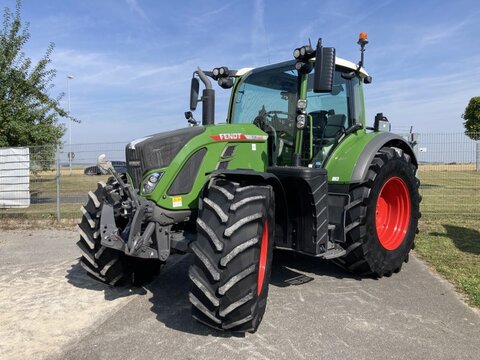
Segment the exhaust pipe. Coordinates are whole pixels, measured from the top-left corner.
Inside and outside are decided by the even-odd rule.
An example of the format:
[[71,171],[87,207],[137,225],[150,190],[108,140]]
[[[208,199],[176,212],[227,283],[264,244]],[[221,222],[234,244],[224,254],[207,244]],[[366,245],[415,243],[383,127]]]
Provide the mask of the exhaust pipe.
[[212,85],[210,81],[204,72],[198,67],[197,69],[197,73],[200,79],[204,83],[205,87],[202,93],[202,125],[212,125],[216,122],[214,121],[215,103],[215,91],[212,87]]

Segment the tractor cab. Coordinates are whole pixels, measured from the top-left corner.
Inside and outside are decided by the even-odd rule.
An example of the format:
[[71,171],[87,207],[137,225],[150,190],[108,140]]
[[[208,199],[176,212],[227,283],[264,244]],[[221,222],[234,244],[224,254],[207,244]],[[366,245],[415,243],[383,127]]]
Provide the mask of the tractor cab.
[[[296,119],[298,114],[299,86],[300,80],[299,73],[295,67],[296,61],[291,61],[255,69],[250,71],[240,79],[236,85],[232,94],[231,108],[229,116],[229,122],[234,124],[253,123],[269,134],[269,166],[284,166],[293,165],[294,158],[296,134],[298,130]],[[365,119],[363,104],[362,78],[368,76],[363,70],[359,75],[351,76],[352,71],[356,70],[356,64],[337,58],[333,81],[332,92],[318,93],[314,91],[315,69],[306,75],[306,106],[305,110],[306,118],[301,140],[300,166],[321,167],[325,162],[333,149],[348,129],[355,125],[364,125]]]
[[[315,49],[308,45],[295,49],[293,53],[295,60],[253,69],[230,70],[226,67],[215,68],[211,71],[203,71],[199,68],[194,73],[191,86],[190,109],[195,111],[198,100],[199,78],[205,85],[202,97],[202,125],[214,125],[214,109],[215,95],[209,78],[216,80],[221,87],[232,90],[227,122],[231,124],[253,124],[268,134],[268,166],[298,166],[318,168],[324,167],[336,146],[348,135],[361,129],[365,130],[365,117],[362,84],[371,82],[371,78],[363,68],[365,46],[368,42],[365,33],[361,33],[358,43],[361,48],[361,61],[357,64],[336,57],[335,48],[323,47],[320,38]],[[191,112],[186,112],[186,118],[192,126],[196,125]]]

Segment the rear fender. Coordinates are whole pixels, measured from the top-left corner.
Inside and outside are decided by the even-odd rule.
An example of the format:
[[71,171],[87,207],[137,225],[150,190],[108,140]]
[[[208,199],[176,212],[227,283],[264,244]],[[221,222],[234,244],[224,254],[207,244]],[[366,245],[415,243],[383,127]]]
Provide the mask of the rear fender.
[[370,164],[378,151],[383,147],[396,147],[401,149],[410,156],[413,164],[418,168],[418,163],[412,148],[401,136],[390,133],[381,133],[369,142],[360,155],[352,174],[351,183],[361,183],[365,181]]
[[328,173],[328,178],[329,184],[339,184],[362,183],[365,179],[370,165],[377,152],[383,147],[396,147],[401,149],[410,156],[414,165],[418,166],[417,160],[413,151],[409,144],[401,136],[391,133],[366,133],[360,131],[350,135],[346,138],[336,147],[324,166]]

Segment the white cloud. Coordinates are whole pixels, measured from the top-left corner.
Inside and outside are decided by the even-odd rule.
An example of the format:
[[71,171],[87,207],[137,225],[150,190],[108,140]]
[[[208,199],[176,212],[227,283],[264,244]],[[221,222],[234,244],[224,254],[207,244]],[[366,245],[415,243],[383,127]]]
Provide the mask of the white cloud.
[[456,37],[470,22],[468,19],[466,19],[460,22],[450,22],[436,25],[422,31],[417,26],[416,30],[419,31],[419,37],[417,41],[417,44],[422,47],[424,46],[437,44]]
[[[417,131],[430,132],[450,131],[461,132],[463,128],[461,116],[470,98],[478,95],[478,84],[471,79],[480,78],[480,68],[466,66],[457,70],[453,70],[449,67],[444,68],[435,75],[407,77],[391,80],[385,79],[366,86],[366,102],[369,113],[367,120],[371,123],[376,112],[383,112],[392,122],[394,127],[405,127],[413,125]],[[480,57],[465,59],[465,64],[480,62]]]
[[207,20],[218,20],[214,16],[218,15],[222,13],[236,3],[238,1],[231,1],[226,4],[220,7],[218,7],[214,9],[201,14],[194,17],[191,19],[197,22],[201,22]]
[[251,37],[251,43],[253,59],[254,65],[263,64],[267,62],[270,63],[270,54],[267,34],[265,22],[265,15],[264,11],[265,7],[264,0],[254,0],[254,5],[252,22]]
[[194,65],[191,59],[171,65],[158,63],[144,62],[127,58],[123,60],[114,54],[95,52],[86,52],[70,49],[61,49],[54,53],[54,65],[60,73],[72,73],[76,76],[76,80],[82,83],[107,87],[110,86],[127,85],[139,80],[143,81],[143,85],[147,85],[152,82],[161,80],[163,85],[174,83],[179,79],[176,75],[182,74],[185,68],[192,69]]
[[132,12],[139,16],[141,19],[149,23],[150,23],[150,19],[142,8],[138,3],[136,0],[126,0],[127,5],[128,5]]

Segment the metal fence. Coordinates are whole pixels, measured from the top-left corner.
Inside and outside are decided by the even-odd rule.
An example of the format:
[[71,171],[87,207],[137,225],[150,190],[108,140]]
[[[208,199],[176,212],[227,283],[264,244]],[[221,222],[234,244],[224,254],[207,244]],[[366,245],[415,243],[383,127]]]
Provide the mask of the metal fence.
[[480,133],[466,135],[462,133],[446,134],[418,134],[413,138],[416,143],[414,147],[419,163],[419,176],[421,183],[421,193],[423,198],[421,209],[423,214],[444,214],[459,215],[480,216]]
[[[95,167],[97,155],[104,153],[111,160],[125,161],[125,142],[114,143],[90,144],[71,145],[71,155],[68,154],[69,146],[56,147],[52,146],[29,147],[30,169],[28,181],[28,192],[18,190],[6,192],[7,184],[11,183],[10,174],[5,171],[0,170],[0,219],[56,220],[67,219],[78,219],[81,215],[80,206],[87,201],[88,191],[95,189],[99,181],[105,181],[107,176],[99,175]],[[11,158],[2,156],[0,151],[0,164],[4,164],[3,169],[12,169]],[[25,201],[24,195],[29,197],[29,207],[21,206]]]
[[[81,215],[79,207],[87,201],[88,191],[95,189],[98,181],[105,181],[107,176],[97,175],[94,167],[99,154],[105,153],[111,161],[125,161],[125,142],[112,143],[72,145],[71,157],[68,152],[69,146],[57,147],[28,147],[30,167],[29,178],[27,175],[28,191],[10,191],[6,192],[7,184],[11,184],[11,173],[7,173],[11,162],[0,152],[0,219],[48,219],[52,220],[69,219],[78,219]],[[438,214],[443,215],[454,214],[474,216],[480,216],[480,141],[475,141],[463,134],[408,134],[404,136],[412,142],[419,162],[419,177],[421,181],[421,191],[423,198],[421,209],[423,214]],[[21,203],[29,203],[28,207],[14,206],[2,204],[2,198],[11,197]]]

